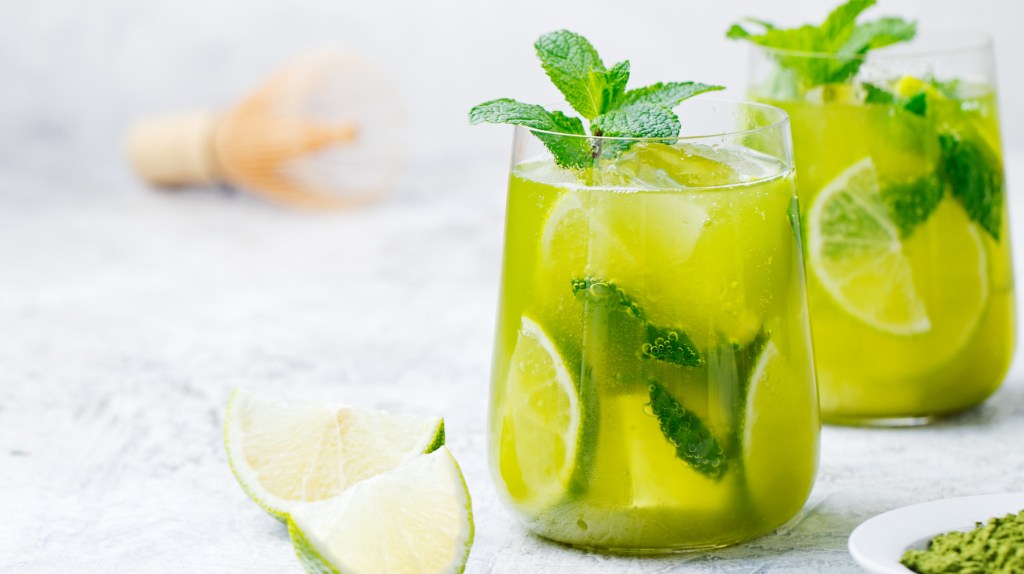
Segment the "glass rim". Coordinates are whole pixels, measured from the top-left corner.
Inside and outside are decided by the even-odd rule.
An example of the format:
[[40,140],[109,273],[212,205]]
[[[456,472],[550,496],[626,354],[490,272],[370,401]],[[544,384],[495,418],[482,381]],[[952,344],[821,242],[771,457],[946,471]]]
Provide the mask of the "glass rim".
[[953,42],[947,46],[928,48],[907,48],[914,42],[893,45],[863,54],[856,54],[848,56],[840,56],[835,52],[824,52],[770,47],[752,44],[755,50],[763,53],[810,59],[822,59],[848,61],[887,60],[908,60],[923,59],[967,53],[982,50],[990,50],[993,44],[991,35],[981,30],[964,28],[929,28],[921,29],[914,39],[939,34],[944,36],[961,38],[960,42]]
[[[668,137],[628,137],[585,134],[573,134],[541,129],[520,125],[514,125],[518,129],[522,129],[534,134],[542,134],[568,138],[578,138],[595,141],[665,142],[694,141],[747,135],[782,127],[788,124],[790,120],[787,112],[780,107],[755,101],[725,98],[702,98],[684,101],[673,109],[673,113],[689,103],[701,102],[733,105],[753,109],[767,110],[778,115],[776,119],[756,127],[743,129],[727,130],[713,133],[684,135]],[[565,103],[561,103],[554,105],[546,105],[545,108],[554,109],[565,109]]]

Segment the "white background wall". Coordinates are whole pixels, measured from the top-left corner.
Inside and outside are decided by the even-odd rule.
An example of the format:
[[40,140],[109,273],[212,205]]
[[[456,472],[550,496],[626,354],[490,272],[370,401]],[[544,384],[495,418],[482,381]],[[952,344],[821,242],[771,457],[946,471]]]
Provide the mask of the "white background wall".
[[[731,85],[733,96],[741,96],[745,80],[746,47],[723,39],[724,30],[740,15],[756,15],[788,25],[822,18],[834,3],[817,0],[544,1],[394,0],[87,0],[2,0],[0,24],[0,168],[20,169],[63,178],[125,176],[119,141],[125,125],[138,114],[194,107],[226,105],[238,98],[276,66],[309,48],[336,45],[355,47],[376,59],[401,88],[413,126],[414,161],[461,165],[470,157],[503,164],[507,156],[508,133],[498,128],[468,128],[465,115],[470,105],[491,97],[508,96],[541,103],[559,100],[534,59],[531,44],[540,33],[565,26],[589,36],[608,61],[631,58],[636,82],[690,79]],[[935,26],[959,26],[985,30],[995,38],[1003,114],[1004,141],[1011,147],[1024,147],[1024,34],[1020,33],[1024,4],[1021,0],[883,0],[869,15],[899,14]]]

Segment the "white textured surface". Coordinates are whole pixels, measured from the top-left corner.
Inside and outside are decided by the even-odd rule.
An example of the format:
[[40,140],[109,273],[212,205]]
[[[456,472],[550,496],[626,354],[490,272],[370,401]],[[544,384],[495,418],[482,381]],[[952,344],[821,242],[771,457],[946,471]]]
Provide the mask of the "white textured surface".
[[[1024,379],[1019,372],[986,407],[935,427],[900,432],[825,429],[820,479],[806,511],[779,532],[743,546],[708,555],[649,559],[611,558],[568,550],[526,535],[497,503],[486,471],[483,432],[498,275],[508,130],[465,126],[465,109],[481,100],[505,95],[550,102],[553,92],[535,62],[529,44],[542,32],[568,26],[590,36],[610,61],[631,57],[637,82],[690,78],[742,87],[745,47],[722,40],[723,31],[739,14],[758,14],[794,24],[826,13],[818,0],[743,1],[710,3],[600,0],[549,2],[266,0],[250,4],[221,0],[8,1],[0,19],[0,262],[0,574],[300,573],[283,528],[247,501],[228,471],[219,437],[223,408],[232,386],[446,416],[450,447],[462,463],[475,501],[478,529],[468,574],[648,574],[678,572],[855,572],[844,541],[858,521],[895,506],[953,495],[1024,490]],[[395,200],[358,213],[314,216],[283,212],[243,198],[193,193],[165,197],[140,188],[125,172],[117,143],[127,123],[138,114],[234,102],[271,69],[302,51],[326,44],[357,45],[399,82],[415,134],[409,174]],[[900,13],[935,24],[986,28],[996,39],[1007,143],[1023,143],[1019,24],[1020,4],[1002,0],[892,0],[875,13]],[[1011,189],[1021,189],[1024,171],[1012,172]]]
[[[0,573],[300,572],[283,528],[247,500],[230,475],[221,444],[221,417],[230,390],[236,385],[285,394],[446,416],[450,448],[462,463],[475,503],[477,538],[467,571],[471,574],[732,572],[856,572],[845,538],[862,519],[897,506],[949,496],[1024,490],[1024,382],[1019,372],[981,409],[928,428],[890,431],[825,428],[819,482],[804,512],[777,532],[745,545],[705,555],[645,559],[605,557],[562,548],[526,534],[497,503],[486,469],[484,422],[501,237],[504,173],[495,169],[431,169],[412,173],[411,186],[390,201],[364,211],[331,215],[297,215],[242,198],[213,194],[158,195],[124,181],[107,190],[0,172],[0,506]],[[1021,180],[1024,156],[1017,154],[1011,166],[1011,189]],[[453,182],[466,193],[440,195],[444,184]]]

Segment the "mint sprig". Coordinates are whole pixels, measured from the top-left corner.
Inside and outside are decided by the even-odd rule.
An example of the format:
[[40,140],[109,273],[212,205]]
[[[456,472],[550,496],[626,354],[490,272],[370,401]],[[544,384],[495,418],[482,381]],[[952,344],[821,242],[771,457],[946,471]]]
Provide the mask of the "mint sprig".
[[583,36],[564,30],[542,35],[534,44],[535,50],[543,68],[552,82],[562,93],[573,108],[586,118],[591,120],[608,110],[614,99],[614,86],[620,86],[623,90],[629,75],[629,61],[620,64],[615,79],[615,85],[611,85],[609,74],[595,48]]
[[[870,50],[913,39],[916,34],[916,23],[891,16],[858,24],[856,19],[868,8],[876,4],[876,0],[849,0],[832,11],[821,25],[807,24],[796,28],[782,29],[762,20],[746,19],[731,26],[726,35],[729,39],[746,40],[759,45],[784,51],[772,56],[783,67],[796,75],[803,89],[825,84],[846,82],[857,74],[863,62],[862,56]],[[801,53],[831,54],[834,58],[810,57]],[[752,24],[755,30],[747,29]]]
[[471,124],[494,123],[519,125],[543,132],[534,132],[551,152],[558,166],[573,168],[591,167],[597,157],[619,153],[629,146],[621,145],[599,147],[586,137],[560,137],[556,134],[575,136],[602,136],[620,138],[673,138],[679,135],[682,124],[673,109],[683,101],[698,94],[724,89],[720,86],[691,82],[658,83],[632,90],[626,89],[630,74],[630,61],[622,61],[607,69],[597,51],[585,37],[567,30],[561,30],[542,35],[533,45],[545,72],[572,108],[588,121],[589,131],[581,119],[507,98],[488,101],[471,109],[469,116]]
[[566,137],[557,134],[586,135],[582,121],[576,117],[567,116],[559,111],[550,111],[539,105],[527,104],[506,98],[486,102],[475,107],[470,112],[470,120],[472,124],[487,123],[501,123],[524,126],[536,130],[534,134],[543,142],[558,160],[559,164],[568,167],[582,167],[592,161],[591,148],[587,140],[581,137]]

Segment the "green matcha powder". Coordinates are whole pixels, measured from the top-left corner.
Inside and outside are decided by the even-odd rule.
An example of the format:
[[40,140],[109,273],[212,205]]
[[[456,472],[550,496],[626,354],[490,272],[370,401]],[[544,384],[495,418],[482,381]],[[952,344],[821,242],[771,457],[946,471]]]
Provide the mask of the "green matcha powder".
[[903,565],[920,574],[1017,574],[1024,573],[1024,510],[1015,515],[1009,514],[1002,518],[991,518],[986,525],[979,522],[974,530],[967,532],[951,532],[934,537],[926,550],[908,550],[900,560]]

